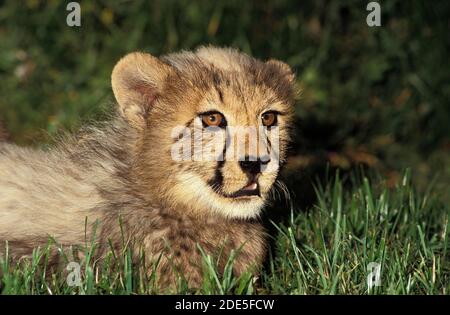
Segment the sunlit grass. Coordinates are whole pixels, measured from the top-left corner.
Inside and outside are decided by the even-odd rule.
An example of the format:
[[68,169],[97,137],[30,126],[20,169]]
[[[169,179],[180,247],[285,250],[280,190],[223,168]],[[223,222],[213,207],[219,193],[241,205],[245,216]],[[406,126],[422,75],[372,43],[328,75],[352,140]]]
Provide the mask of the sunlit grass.
[[[372,182],[366,177],[356,175],[348,179],[341,179],[338,174],[326,184],[316,186],[317,203],[309,209],[293,209],[287,222],[271,222],[275,227],[274,241],[265,265],[258,276],[247,273],[238,278],[233,275],[232,270],[235,253],[230,256],[223,273],[218,272],[216,259],[208,255],[200,248],[203,257],[204,281],[200,288],[190,288],[181,276],[176,291],[162,292],[155,287],[156,279],[155,273],[147,271],[156,268],[146,265],[143,252],[139,263],[132,263],[132,250],[126,247],[118,254],[111,251],[101,265],[94,262],[95,244],[91,239],[82,249],[85,259],[80,261],[81,286],[68,286],[67,279],[69,271],[65,270],[49,273],[46,264],[53,240],[46,248],[35,250],[31,258],[23,261],[18,265],[13,264],[7,255],[0,263],[3,294],[155,294],[159,293],[202,294],[448,294],[450,289],[450,273],[448,245],[449,207],[433,195],[432,191],[419,195],[411,184],[410,172],[405,172],[402,181],[393,189],[388,190],[382,180]],[[367,267],[372,263],[380,264],[381,270],[380,285],[368,289],[367,277],[372,270]],[[62,265],[66,266],[70,259],[61,251]]]

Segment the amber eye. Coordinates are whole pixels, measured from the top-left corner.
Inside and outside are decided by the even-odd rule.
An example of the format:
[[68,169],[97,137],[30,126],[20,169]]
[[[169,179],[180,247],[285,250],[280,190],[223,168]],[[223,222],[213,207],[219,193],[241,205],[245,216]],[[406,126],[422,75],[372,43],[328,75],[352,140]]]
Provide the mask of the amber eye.
[[262,114],[261,118],[262,120],[262,124],[265,126],[269,127],[275,125],[277,121],[277,114],[273,112],[267,112],[263,114]]
[[214,127],[221,126],[224,124],[224,118],[222,114],[218,113],[205,113],[207,114],[202,114],[201,116],[203,124],[206,126]]

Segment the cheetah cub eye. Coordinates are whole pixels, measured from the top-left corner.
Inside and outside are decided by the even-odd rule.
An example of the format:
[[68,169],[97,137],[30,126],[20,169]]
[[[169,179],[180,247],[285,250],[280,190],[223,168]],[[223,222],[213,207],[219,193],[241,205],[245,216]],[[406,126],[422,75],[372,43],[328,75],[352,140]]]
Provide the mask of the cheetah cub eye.
[[224,117],[221,113],[217,112],[207,112],[199,115],[202,120],[203,126],[206,127],[225,127],[226,125],[226,121]]
[[264,126],[268,127],[276,126],[278,113],[273,111],[268,111],[270,112],[263,113],[261,117],[262,123]]

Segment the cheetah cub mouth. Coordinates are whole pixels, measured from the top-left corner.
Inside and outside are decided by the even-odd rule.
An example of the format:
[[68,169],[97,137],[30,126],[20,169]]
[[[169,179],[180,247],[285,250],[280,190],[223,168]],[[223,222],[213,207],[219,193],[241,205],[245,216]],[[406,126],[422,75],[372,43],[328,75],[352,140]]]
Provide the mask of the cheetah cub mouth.
[[253,181],[244,187],[240,190],[228,196],[228,197],[233,198],[238,198],[254,196],[258,196],[260,197],[259,185],[258,184],[256,181]]
[[249,182],[246,186],[230,194],[223,193],[217,192],[221,195],[228,198],[234,198],[244,200],[249,199],[252,197],[256,197],[261,198],[261,194],[257,180],[257,177],[256,177],[250,181]]

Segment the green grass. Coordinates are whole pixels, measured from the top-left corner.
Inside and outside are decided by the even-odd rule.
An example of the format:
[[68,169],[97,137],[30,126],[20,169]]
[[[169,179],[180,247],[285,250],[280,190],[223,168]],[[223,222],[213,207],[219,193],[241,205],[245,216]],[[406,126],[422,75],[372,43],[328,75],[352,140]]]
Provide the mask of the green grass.
[[[338,173],[324,185],[316,185],[316,203],[308,209],[292,209],[285,220],[277,223],[271,221],[273,233],[268,258],[258,278],[246,273],[237,279],[231,274],[233,254],[222,275],[217,272],[216,263],[212,257],[203,255],[204,283],[200,289],[188,288],[185,282],[180,278],[178,291],[170,293],[232,294],[450,294],[449,239],[449,206],[441,202],[433,193],[432,187],[425,193],[417,193],[411,183],[411,174],[406,170],[400,183],[394,188],[388,189],[382,179],[372,182],[366,177],[355,173],[347,178],[340,178]],[[146,270],[152,270],[142,262],[138,264],[131,264],[131,250],[126,248],[119,257],[111,253],[102,267],[96,266],[92,260],[95,247],[88,241],[84,250],[86,259],[81,264],[82,286],[71,287],[67,285],[67,270],[49,274],[45,262],[49,249],[36,249],[31,259],[14,266],[8,258],[0,261],[0,269],[3,273],[1,294],[150,294],[159,293],[154,286],[155,279],[154,274],[146,275]],[[368,266],[372,261],[381,265],[381,285],[368,290],[367,282]]]

